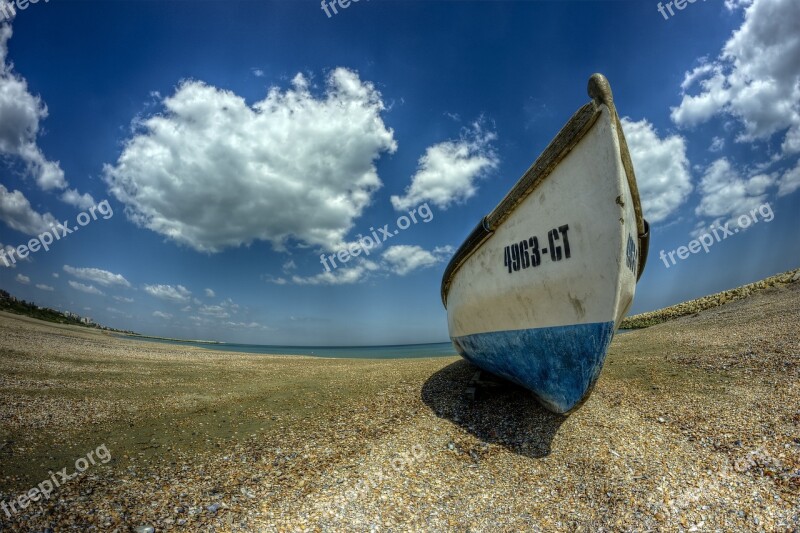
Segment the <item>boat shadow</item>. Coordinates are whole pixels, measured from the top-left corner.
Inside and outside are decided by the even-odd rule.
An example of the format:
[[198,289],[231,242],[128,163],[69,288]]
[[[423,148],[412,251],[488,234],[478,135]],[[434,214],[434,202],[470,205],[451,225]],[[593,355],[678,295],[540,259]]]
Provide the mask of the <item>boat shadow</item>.
[[533,458],[541,458],[550,454],[552,441],[566,416],[552,413],[541,406],[530,391],[501,378],[492,376],[492,386],[478,387],[474,399],[465,394],[472,378],[479,369],[465,360],[460,360],[433,374],[423,385],[421,396],[423,401],[438,417],[451,421],[484,442],[499,445],[517,454]]

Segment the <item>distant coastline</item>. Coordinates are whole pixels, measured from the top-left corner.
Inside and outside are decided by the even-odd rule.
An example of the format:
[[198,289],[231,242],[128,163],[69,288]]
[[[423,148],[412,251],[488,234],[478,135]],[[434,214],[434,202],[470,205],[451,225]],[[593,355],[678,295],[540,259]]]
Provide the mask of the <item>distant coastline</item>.
[[207,344],[220,345],[225,343],[221,341],[206,340],[184,339],[173,338],[156,336],[144,335],[136,333],[121,333],[120,336],[123,337],[149,339],[172,342],[183,342],[188,343]]

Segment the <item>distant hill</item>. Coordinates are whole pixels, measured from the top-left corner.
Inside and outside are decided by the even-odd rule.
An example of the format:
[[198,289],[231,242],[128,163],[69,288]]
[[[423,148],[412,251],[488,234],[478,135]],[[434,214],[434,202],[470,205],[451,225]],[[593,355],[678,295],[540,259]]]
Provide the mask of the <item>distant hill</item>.
[[800,269],[796,269],[775,275],[756,282],[671,306],[666,308],[636,315],[625,318],[620,325],[620,329],[639,329],[644,328],[684,316],[692,315],[717,306],[745,298],[753,293],[772,287],[800,281]]

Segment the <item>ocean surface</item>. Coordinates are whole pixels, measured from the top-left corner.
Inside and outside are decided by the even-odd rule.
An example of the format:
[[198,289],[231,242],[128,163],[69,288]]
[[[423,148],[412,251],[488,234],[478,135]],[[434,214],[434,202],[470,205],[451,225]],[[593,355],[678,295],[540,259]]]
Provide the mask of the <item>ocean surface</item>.
[[336,347],[325,347],[279,346],[226,343],[214,344],[199,342],[160,339],[141,337],[135,337],[119,335],[123,338],[177,345],[192,346],[208,350],[275,355],[303,355],[333,358],[383,359],[404,358],[443,357],[458,355],[450,342],[426,344],[379,346]]

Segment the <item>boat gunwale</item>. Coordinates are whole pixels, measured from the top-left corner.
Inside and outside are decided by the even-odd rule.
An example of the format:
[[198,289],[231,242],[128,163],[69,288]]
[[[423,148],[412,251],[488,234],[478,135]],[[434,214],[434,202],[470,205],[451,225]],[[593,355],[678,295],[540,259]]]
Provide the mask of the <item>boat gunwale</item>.
[[614,103],[610,86],[604,75],[595,73],[591,76],[588,83],[588,94],[592,100],[577,110],[534,162],[494,209],[480,221],[453,255],[444,272],[441,287],[441,296],[443,304],[447,308],[447,296],[452,280],[459,268],[463,265],[530,194],[545,180],[567,155],[571,152],[593,127],[602,112],[602,105],[606,106],[616,127],[620,148],[620,155],[633,201],[633,206],[637,222],[637,229],[641,252],[638,266],[637,279],[642,275],[646,263],[647,251],[649,244],[649,226],[643,217],[638,188],[628,147]]

